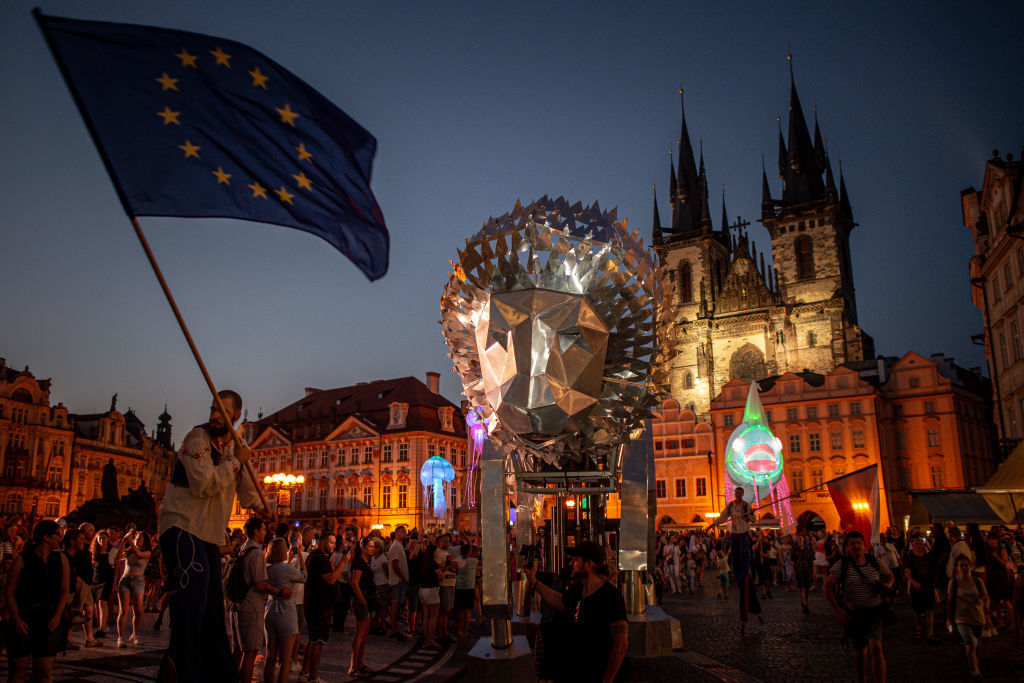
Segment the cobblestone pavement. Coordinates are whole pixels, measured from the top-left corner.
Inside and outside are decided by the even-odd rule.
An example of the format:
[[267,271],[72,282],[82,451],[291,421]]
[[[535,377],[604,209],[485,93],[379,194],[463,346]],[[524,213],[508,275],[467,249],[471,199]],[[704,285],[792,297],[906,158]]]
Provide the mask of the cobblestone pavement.
[[[841,629],[820,590],[811,594],[809,615],[802,614],[797,593],[787,593],[784,587],[773,588],[774,599],[762,600],[766,623],[762,627],[753,618],[744,637],[739,634],[738,595],[733,591],[728,600],[716,599],[712,581],[706,581],[706,589],[693,596],[666,596],[664,606],[667,612],[680,619],[685,648],[671,657],[631,662],[629,679],[637,681],[789,681],[839,681],[856,680],[851,653],[845,650],[841,638]],[[959,639],[946,632],[944,616],[936,619],[936,632],[942,642],[931,644],[914,639],[913,615],[908,605],[901,598],[896,605],[897,621],[893,627],[886,629],[884,647],[890,681],[966,680],[968,671],[964,651]],[[1013,647],[1010,633],[983,640],[981,650],[981,671],[987,681],[1019,681],[1024,679],[1024,652]]]

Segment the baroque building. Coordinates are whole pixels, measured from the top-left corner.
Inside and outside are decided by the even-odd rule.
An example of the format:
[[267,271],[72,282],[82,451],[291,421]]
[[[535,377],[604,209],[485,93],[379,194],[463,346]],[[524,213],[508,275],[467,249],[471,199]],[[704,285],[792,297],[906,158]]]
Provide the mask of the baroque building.
[[980,191],[970,187],[961,192],[963,224],[971,231],[975,252],[970,261],[970,280],[973,302],[983,313],[984,333],[976,337],[983,338],[992,384],[996,425],[1004,458],[1024,436],[1024,343],[1021,336],[1024,323],[1024,191],[1024,164],[1009,154],[1004,159],[994,150],[993,157],[986,162],[983,182]]
[[730,379],[755,380],[792,371],[829,372],[841,363],[874,357],[873,340],[858,327],[849,242],[855,224],[841,169],[838,187],[816,118],[812,140],[791,74],[789,135],[784,140],[780,123],[778,169],[783,191],[774,199],[766,172],[762,169],[762,222],[771,239],[771,265],[766,265],[764,252],[758,253],[747,232],[748,222],[738,218],[730,224],[723,193],[721,222],[715,228],[709,207],[707,175],[702,150],[696,163],[683,111],[678,156],[670,171],[671,222],[663,225],[655,194],[653,243],[673,282],[680,343],[671,373],[671,394],[681,407],[706,421],[712,400]]
[[[438,393],[439,374],[430,372],[425,383],[411,377],[375,381],[329,390],[307,389],[304,397],[273,414],[243,425],[242,436],[252,445],[254,470],[271,508],[287,506],[289,518],[333,526],[352,525],[363,535],[376,527],[386,534],[399,524],[422,529],[442,521],[432,519],[419,475],[424,462],[435,455],[451,462],[456,478],[444,485],[450,515],[442,523],[461,529],[471,529],[477,523],[466,498],[467,447],[465,418],[461,409]],[[303,476],[304,483],[289,487],[264,482],[264,477],[279,473]],[[246,514],[237,508],[231,525],[243,522]]]

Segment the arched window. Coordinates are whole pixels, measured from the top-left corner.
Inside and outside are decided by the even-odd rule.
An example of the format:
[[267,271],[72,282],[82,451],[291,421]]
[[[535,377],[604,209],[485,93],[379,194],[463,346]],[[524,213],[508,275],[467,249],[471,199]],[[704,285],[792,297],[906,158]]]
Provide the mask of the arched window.
[[688,261],[682,261],[679,270],[679,288],[680,302],[685,303],[693,301],[692,272],[691,267]]
[[814,331],[809,331],[807,334],[807,343],[808,347],[814,347],[816,344],[816,337]]
[[814,277],[813,247],[811,238],[806,235],[801,235],[795,240],[794,245],[798,279],[808,279]]
[[684,376],[684,389],[693,389],[693,378],[691,372],[687,371]]

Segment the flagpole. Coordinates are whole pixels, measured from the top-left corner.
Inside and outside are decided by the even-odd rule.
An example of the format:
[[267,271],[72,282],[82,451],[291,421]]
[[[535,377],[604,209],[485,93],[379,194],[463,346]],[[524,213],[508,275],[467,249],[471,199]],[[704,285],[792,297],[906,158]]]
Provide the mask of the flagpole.
[[[238,446],[244,446],[241,438],[234,426],[231,414],[226,409],[221,398],[216,389],[172,294],[145,236],[137,220],[134,216],[129,215],[131,223],[155,275],[170,306],[218,408],[228,424],[233,439]],[[265,511],[270,513],[270,509],[250,464],[248,460],[242,465],[252,481]]]

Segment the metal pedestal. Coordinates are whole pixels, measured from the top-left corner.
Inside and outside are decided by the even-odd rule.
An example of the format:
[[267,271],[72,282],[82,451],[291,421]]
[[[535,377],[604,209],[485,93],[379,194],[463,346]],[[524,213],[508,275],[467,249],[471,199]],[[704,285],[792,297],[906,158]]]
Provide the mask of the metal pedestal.
[[674,648],[679,648],[683,646],[680,622],[666,613],[660,606],[647,606],[643,614],[628,614],[629,636],[628,657],[658,657],[671,655]]
[[468,681],[486,681],[486,683],[531,683],[536,680],[534,669],[533,655],[525,636],[517,635],[512,638],[511,646],[504,649],[495,649],[489,637],[481,637],[468,653]]

